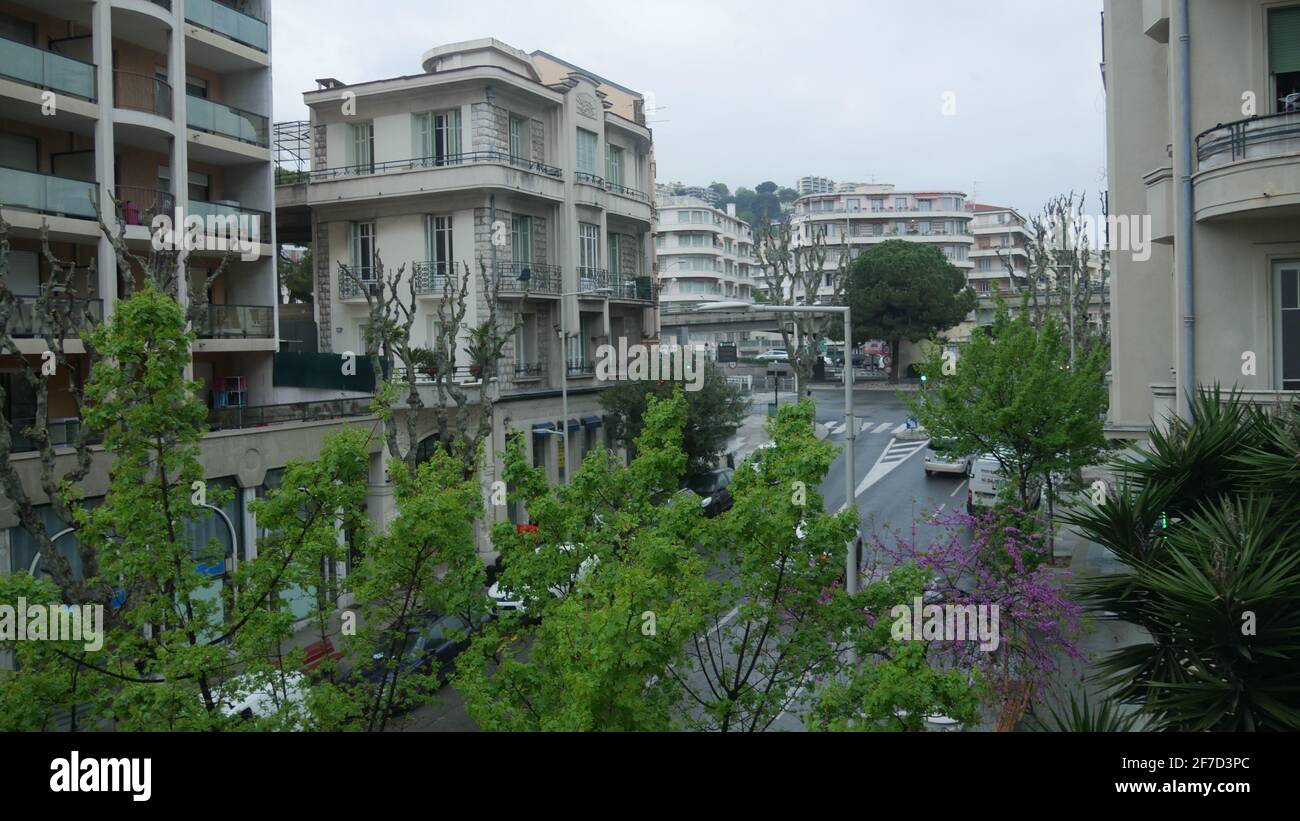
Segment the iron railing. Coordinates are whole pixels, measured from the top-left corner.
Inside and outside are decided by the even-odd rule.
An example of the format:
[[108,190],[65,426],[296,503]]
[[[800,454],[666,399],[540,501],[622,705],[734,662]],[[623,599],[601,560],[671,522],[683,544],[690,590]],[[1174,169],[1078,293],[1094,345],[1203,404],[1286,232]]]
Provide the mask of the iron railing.
[[516,364],[514,370],[516,380],[540,378],[545,375],[545,366],[540,363],[530,363],[526,364]]
[[533,294],[555,295],[560,293],[562,278],[559,266],[542,263],[522,262],[498,262],[496,268],[499,292],[509,294],[526,292]]
[[566,363],[567,376],[576,377],[593,376],[595,368],[594,363],[586,360],[585,358],[569,358]]
[[603,178],[593,173],[581,171],[577,171],[574,176],[575,182],[590,185],[604,189],[606,184]]
[[648,204],[650,203],[650,197],[645,193],[635,189],[618,184],[606,181],[605,186],[608,191]]
[[457,287],[455,262],[433,261],[414,262],[411,269],[417,295],[432,296],[440,296],[453,293]]
[[421,157],[378,162],[361,163],[331,168],[311,170],[310,181],[317,182],[327,180],[392,172],[457,166],[469,164],[499,164],[510,165],[555,178],[562,178],[563,172],[558,168],[512,155],[507,152],[488,150],[428,157]]
[[163,214],[171,218],[175,207],[175,198],[170,192],[141,187],[117,185],[113,192],[117,201],[122,222],[127,225],[149,225],[155,215]]
[[1248,158],[1300,152],[1300,112],[1284,112],[1276,114],[1259,116],[1218,125],[1199,134],[1196,139],[1198,166],[1207,164],[1207,160],[1216,160],[1209,167]]
[[173,114],[172,101],[172,89],[168,82],[155,76],[114,69],[113,74],[113,107],[140,111],[171,119]]
[[372,267],[351,267],[350,272],[362,281],[359,283],[349,276],[340,272],[339,281],[339,295],[341,299],[360,299],[365,298],[367,292],[377,297],[381,294],[382,285],[379,280],[377,271]]
[[579,281],[579,289],[582,294],[609,288],[609,276],[607,270],[599,268],[584,266],[579,266],[577,270]]

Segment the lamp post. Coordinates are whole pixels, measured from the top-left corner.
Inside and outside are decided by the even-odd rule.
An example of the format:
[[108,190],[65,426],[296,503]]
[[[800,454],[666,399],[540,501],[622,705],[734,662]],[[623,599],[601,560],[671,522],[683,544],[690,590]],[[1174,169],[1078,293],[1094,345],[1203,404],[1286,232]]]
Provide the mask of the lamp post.
[[851,352],[852,335],[850,310],[848,306],[803,305],[796,306],[759,304],[743,302],[716,302],[703,304],[697,307],[696,311],[714,311],[727,310],[766,313],[837,313],[843,316],[845,335],[846,359],[844,368],[845,414],[847,429],[846,469],[845,473],[846,507],[854,511],[855,531],[854,542],[846,552],[846,591],[851,595],[858,592],[858,568],[855,554],[860,530],[855,494],[855,446],[857,435],[853,395],[853,368]]
[[555,327],[560,340],[562,361],[561,376],[562,412],[561,430],[557,432],[563,439],[565,472],[562,484],[568,484],[572,470],[569,462],[570,450],[569,446],[567,380],[568,365],[567,350],[568,334],[564,322],[566,298],[585,294],[605,296],[613,292],[608,286],[588,291],[577,291],[560,293],[560,321]]

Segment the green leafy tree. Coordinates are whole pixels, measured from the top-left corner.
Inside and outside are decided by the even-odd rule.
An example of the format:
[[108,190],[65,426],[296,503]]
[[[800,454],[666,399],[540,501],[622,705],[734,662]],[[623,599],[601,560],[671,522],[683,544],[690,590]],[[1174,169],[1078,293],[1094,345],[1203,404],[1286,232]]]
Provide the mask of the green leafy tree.
[[291,302],[312,303],[314,298],[314,264],[312,251],[309,247],[301,258],[295,261],[282,252],[277,259],[277,272],[281,287],[287,290]]
[[1068,342],[1058,320],[1048,315],[1037,329],[1025,310],[1010,318],[1004,305],[1000,305],[993,324],[987,332],[977,331],[954,353],[935,347],[922,369],[928,380],[925,389],[909,400],[913,413],[932,436],[950,441],[953,452],[965,455],[993,455],[1008,478],[1021,510],[1030,508],[1041,485],[1048,484],[1049,503],[1054,495],[1053,475],[1073,471],[1097,461],[1106,448],[1101,422],[1108,402],[1102,375],[1107,366],[1102,349],[1095,349],[1070,367]]
[[887,340],[893,353],[890,371],[890,381],[898,382],[901,346],[904,341],[916,343],[956,326],[974,309],[976,301],[973,291],[967,287],[964,274],[949,262],[936,246],[902,240],[888,240],[869,248],[849,265],[845,298],[852,311],[854,345],[873,339]]
[[[683,445],[687,457],[686,473],[696,475],[712,468],[743,421],[749,409],[749,401],[741,388],[728,382],[724,373],[714,362],[706,362],[701,390],[685,392],[688,421],[683,432]],[[661,401],[671,398],[678,385],[672,382],[621,381],[601,392],[600,400],[614,441],[634,454],[637,441],[643,431],[643,421],[652,397]]]
[[[509,613],[487,627],[462,658],[456,682],[471,715],[482,729],[516,731],[671,730],[681,692],[668,674],[669,666],[682,659],[684,642],[703,625],[704,566],[691,538],[703,516],[694,495],[664,506],[686,464],[681,432],[686,420],[686,402],[680,393],[666,401],[651,399],[634,461],[625,467],[607,451],[591,452],[568,486],[549,486],[542,472],[528,465],[520,437],[512,437],[506,453],[506,476],[537,530],[520,532],[507,523],[498,523],[492,535],[505,560],[500,585],[524,599],[524,613]],[[542,620],[534,633],[525,632],[524,617]]]

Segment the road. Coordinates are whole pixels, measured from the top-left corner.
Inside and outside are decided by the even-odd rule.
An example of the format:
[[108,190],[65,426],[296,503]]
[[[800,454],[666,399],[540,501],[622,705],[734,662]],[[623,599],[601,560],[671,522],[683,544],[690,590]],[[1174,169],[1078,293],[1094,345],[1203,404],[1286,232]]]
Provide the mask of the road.
[[[874,534],[887,541],[895,531],[907,539],[932,540],[940,537],[944,530],[927,522],[932,514],[964,509],[966,485],[964,477],[926,476],[922,466],[924,440],[907,440],[898,438],[909,415],[905,403],[889,390],[859,390],[854,393],[855,412],[861,429],[855,444],[855,487],[862,531],[869,544]],[[404,722],[400,729],[420,731],[476,730],[458,694],[451,688],[444,688],[437,703],[418,709]],[[829,441],[842,448],[847,444],[843,390],[817,389],[812,393],[817,405],[816,420],[830,429]],[[827,510],[839,510],[845,504],[845,456],[842,452],[832,465],[821,488]],[[804,728],[795,714],[785,714],[773,725],[772,730],[798,731]]]

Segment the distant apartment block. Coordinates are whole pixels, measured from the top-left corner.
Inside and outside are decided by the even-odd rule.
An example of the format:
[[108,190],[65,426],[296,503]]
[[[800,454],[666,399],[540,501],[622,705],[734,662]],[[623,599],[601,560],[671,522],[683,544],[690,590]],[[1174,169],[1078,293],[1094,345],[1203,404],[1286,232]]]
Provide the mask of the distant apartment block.
[[806,176],[798,179],[794,187],[800,196],[818,194],[833,193],[836,189],[836,183],[829,178],[817,176]]

